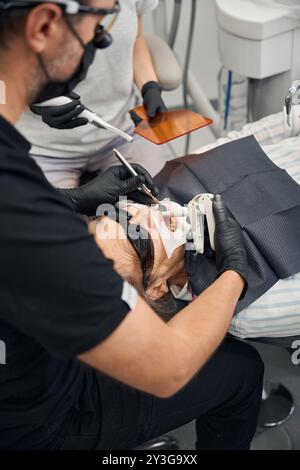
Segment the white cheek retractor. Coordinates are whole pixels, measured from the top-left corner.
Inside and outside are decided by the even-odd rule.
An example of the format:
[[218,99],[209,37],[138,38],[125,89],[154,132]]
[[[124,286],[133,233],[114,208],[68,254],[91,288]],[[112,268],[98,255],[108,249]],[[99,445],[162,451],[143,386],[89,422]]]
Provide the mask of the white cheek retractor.
[[[191,225],[187,221],[185,216],[183,216],[185,208],[176,203],[166,200],[164,200],[159,204],[167,209],[165,212],[158,210],[153,210],[151,213],[153,225],[159,234],[167,255],[170,259],[176,249],[186,243],[188,233],[191,229]],[[166,224],[165,218],[170,216],[176,218],[176,223],[175,230],[171,231]],[[182,214],[178,216],[174,214]]]
[[[210,245],[213,250],[215,249],[214,241],[215,229],[215,222],[212,204],[214,198],[214,194],[202,193],[193,198],[186,207],[180,205],[174,202],[167,200],[160,201],[160,205],[152,208],[151,214],[152,222],[161,239],[168,258],[170,258],[176,249],[180,246],[186,244],[189,233],[192,232],[194,249],[200,254],[204,254],[204,244],[205,218],[206,218],[209,236]],[[176,219],[176,226],[174,231],[171,231],[166,224],[166,217],[172,217]],[[139,204],[133,203],[133,205],[141,210],[145,209],[145,206]],[[128,201],[124,201],[124,205],[128,205]],[[164,205],[165,211],[160,210]]]
[[286,97],[285,100],[284,112],[287,126],[291,129],[292,133],[292,137],[298,135],[300,131],[300,80],[295,80],[289,90],[289,92]]
[[214,194],[204,193],[198,195],[191,200],[188,205],[188,209],[189,217],[191,224],[191,228],[193,236],[194,245],[197,253],[203,254],[204,250],[204,238],[205,216],[207,222],[209,237],[210,245],[213,250],[215,249],[214,239],[215,231],[215,219],[214,219],[212,203],[214,198]]
[[164,200],[161,205],[167,206],[167,211],[161,213],[165,216],[174,217],[178,220],[184,220],[188,217],[190,222],[189,226],[192,232],[195,249],[197,253],[203,254],[204,250],[204,240],[205,218],[206,217],[209,235],[210,245],[213,250],[215,249],[214,241],[215,227],[215,222],[213,212],[212,202],[214,198],[214,194],[202,193],[193,198],[185,208],[175,203],[172,206],[168,207]]

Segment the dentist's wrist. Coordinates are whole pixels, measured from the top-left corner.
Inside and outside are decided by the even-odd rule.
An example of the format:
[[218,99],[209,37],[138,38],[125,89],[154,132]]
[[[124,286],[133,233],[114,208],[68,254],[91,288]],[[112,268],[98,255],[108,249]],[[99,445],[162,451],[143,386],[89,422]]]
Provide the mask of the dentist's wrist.
[[226,279],[230,284],[230,285],[235,292],[238,297],[239,300],[243,299],[246,293],[248,285],[246,279],[244,278],[242,274],[235,270],[230,269],[225,271],[218,276],[218,278]]

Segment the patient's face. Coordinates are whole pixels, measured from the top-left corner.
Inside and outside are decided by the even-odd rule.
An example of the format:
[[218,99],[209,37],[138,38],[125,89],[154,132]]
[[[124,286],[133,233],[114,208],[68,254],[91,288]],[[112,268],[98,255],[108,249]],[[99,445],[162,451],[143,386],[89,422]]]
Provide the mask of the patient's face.
[[[156,216],[163,217],[156,209],[134,204],[128,204],[126,209],[132,217],[129,223],[139,225],[148,232],[152,240],[154,248],[154,262],[146,289],[146,296],[152,300],[157,300],[166,294],[169,290],[169,286],[174,284],[183,286],[187,279],[184,260],[184,246],[177,247],[169,259],[167,255],[158,230],[157,226],[154,222],[154,209],[156,212]],[[114,221],[106,216],[97,226],[95,234],[96,241],[104,252],[105,256],[113,260],[115,269],[122,277],[138,287],[142,286],[142,274],[141,265],[137,255],[129,240],[124,234],[123,228]],[[177,222],[175,218],[164,218],[160,221],[165,224],[167,229],[171,232],[175,230]],[[108,232],[116,231],[116,226],[119,234],[123,234],[120,238],[118,235],[107,242],[104,239]]]
[[152,240],[154,247],[154,263],[147,288],[146,293],[149,298],[154,300],[158,299],[164,295],[169,291],[169,286],[173,284],[184,285],[187,277],[185,269],[184,256],[185,247],[181,246],[177,247],[169,259],[167,255],[157,225],[154,221],[154,216],[157,223],[158,219],[167,229],[165,233],[169,232],[171,237],[172,232],[176,231],[178,221],[173,217],[164,217],[157,209],[135,204],[127,205],[127,210],[132,216],[131,223],[140,224],[149,234]]

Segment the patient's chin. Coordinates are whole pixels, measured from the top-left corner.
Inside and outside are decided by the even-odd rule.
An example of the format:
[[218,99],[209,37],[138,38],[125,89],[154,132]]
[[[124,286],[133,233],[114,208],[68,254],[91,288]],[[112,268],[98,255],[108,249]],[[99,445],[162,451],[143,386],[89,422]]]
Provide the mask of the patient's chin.
[[166,283],[163,283],[162,285],[150,287],[145,291],[145,295],[147,299],[152,302],[154,301],[158,301],[170,293],[170,291]]
[[155,301],[159,299],[159,297],[158,297],[153,294],[148,292],[150,291],[146,290],[145,295],[145,299],[150,302]]
[[149,287],[145,292],[145,296],[150,302],[159,300],[160,299],[166,294],[166,291],[162,291],[159,287]]
[[154,295],[147,295],[146,293],[146,297],[149,301],[150,302],[155,302],[160,300],[165,294],[161,294],[156,296]]

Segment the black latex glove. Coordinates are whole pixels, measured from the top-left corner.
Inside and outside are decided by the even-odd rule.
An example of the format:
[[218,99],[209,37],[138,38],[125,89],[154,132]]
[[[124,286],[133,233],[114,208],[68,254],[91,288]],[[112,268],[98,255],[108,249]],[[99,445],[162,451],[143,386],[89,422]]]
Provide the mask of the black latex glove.
[[241,228],[235,219],[231,216],[220,195],[216,195],[213,202],[213,208],[216,226],[215,235],[215,247],[216,263],[219,276],[226,271],[232,270],[240,274],[245,279],[245,287],[241,297],[242,298],[245,294],[247,287],[247,274],[248,268],[246,250],[242,236],[242,232]]
[[153,118],[158,113],[163,112],[167,112],[167,109],[161,96],[162,86],[158,82],[150,81],[143,85],[141,92],[143,99],[143,103],[149,118]]
[[137,127],[139,123],[140,125],[140,121],[141,123],[143,119],[134,111],[132,110],[130,111],[129,112],[130,116],[136,128]]
[[155,186],[150,174],[141,166],[137,164],[131,164],[138,174],[136,177],[129,175],[128,170],[121,166],[115,166],[100,174],[88,183],[73,189],[61,189],[60,191],[71,201],[74,208],[77,212],[90,216],[95,215],[98,206],[105,203],[112,204],[116,203],[120,196],[127,195],[129,199],[146,204],[151,204],[151,199],[136,189],[145,183],[148,188],[152,190],[153,194],[157,195],[159,191]]
[[68,97],[73,101],[65,105],[59,106],[49,106],[45,107],[33,105],[30,108],[33,113],[42,117],[42,121],[52,128],[63,130],[76,128],[87,124],[88,122],[87,118],[77,116],[86,108],[80,103],[80,96],[72,92]]

